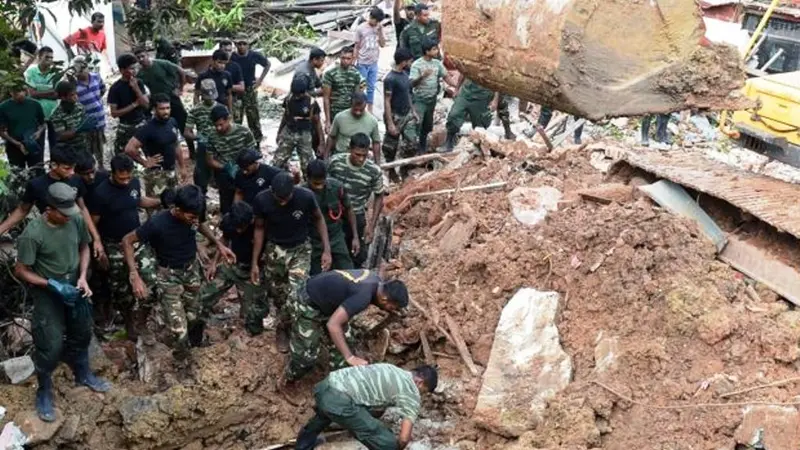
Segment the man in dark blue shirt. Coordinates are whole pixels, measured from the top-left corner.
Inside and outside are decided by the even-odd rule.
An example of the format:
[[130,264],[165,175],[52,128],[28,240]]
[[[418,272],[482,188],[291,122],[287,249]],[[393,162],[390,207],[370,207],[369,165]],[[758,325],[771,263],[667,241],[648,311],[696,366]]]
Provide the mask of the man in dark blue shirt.
[[259,162],[262,157],[261,153],[255,149],[245,149],[237,156],[237,164],[239,168],[234,182],[236,189],[234,197],[234,201],[244,201],[252,206],[256,196],[262,191],[269,189],[274,176],[283,171],[270,165]]
[[135,68],[138,63],[137,59],[133,54],[125,53],[116,60],[121,76],[109,89],[107,99],[109,105],[111,118],[119,118],[115,139],[114,149],[116,154],[122,152],[129,140],[134,134],[137,128],[143,124],[147,117],[148,106],[150,101],[144,83],[135,77]]
[[75,171],[82,183],[82,191],[84,201],[90,214],[93,210],[94,195],[97,187],[105,181],[109,179],[109,173],[102,169],[97,171],[96,162],[93,156],[87,152],[82,152],[77,154],[78,158],[75,168]]
[[[245,90],[242,100],[242,111],[238,116],[239,123],[243,123],[243,117],[246,116],[248,125],[252,132],[257,142],[261,141],[263,137],[261,130],[257,91],[270,69],[270,64],[266,57],[260,53],[250,49],[249,42],[243,38],[236,41],[236,51],[231,56],[232,61],[238,63],[241,68],[244,82]],[[263,66],[263,70],[256,81],[255,73],[257,65]]]
[[[178,149],[180,132],[176,122],[170,115],[171,108],[169,97],[165,94],[158,94],[153,96],[154,110],[154,117],[138,130],[128,143],[125,149],[125,153],[146,168],[144,179],[147,196],[157,197],[165,190],[174,188],[178,185],[179,177],[176,171],[176,164],[181,177],[185,177],[185,162]],[[144,157],[139,152],[143,149]]]
[[[251,282],[258,285],[260,275],[258,266],[263,248],[267,256],[267,264],[264,269],[269,297],[275,300],[279,321],[276,333],[278,349],[283,352],[288,352],[288,334],[290,322],[289,312],[284,303],[292,300],[308,276],[310,270],[311,252],[310,234],[311,226],[315,227],[321,238],[323,249],[321,264],[324,271],[329,269],[331,262],[331,252],[326,225],[315,196],[309,189],[295,186],[293,176],[285,171],[274,176],[269,190],[261,192],[254,200],[255,226],[251,272]],[[265,236],[268,240],[264,246]]]
[[225,68],[231,75],[233,86],[232,90],[233,98],[233,112],[235,124],[242,124],[242,98],[246,90],[242,68],[239,63],[232,60],[233,48],[233,43],[229,40],[222,40],[218,47],[225,52],[228,58]]
[[193,185],[181,186],[176,192],[172,209],[156,213],[145,224],[123,237],[122,244],[126,263],[128,267],[134,296],[141,300],[147,297],[148,288],[140,274],[135,258],[134,243],[143,242],[154,251],[157,264],[156,281],[166,326],[161,341],[173,348],[175,358],[184,361],[189,355],[189,346],[198,346],[202,343],[205,324],[199,296],[201,281],[200,269],[196,261],[196,236],[197,230],[211,242],[215,243],[222,258],[230,263],[237,262],[234,253],[216,237],[205,224],[199,224],[199,218],[205,206],[205,199],[200,187]]
[[[137,302],[133,295],[121,242],[125,235],[140,227],[139,208],[154,209],[161,206],[160,200],[143,196],[139,179],[133,176],[134,166],[133,160],[126,155],[118,154],[110,161],[111,173],[109,177],[94,188],[89,208],[93,222],[97,225],[109,262],[107,272],[93,274],[92,279],[98,277],[107,280],[105,284],[110,292],[111,304],[98,305],[106,308],[105,317],[113,307],[120,312],[124,320],[128,339],[135,340],[144,317],[135,318],[133,313]],[[134,251],[136,261],[140,268],[140,274],[150,286],[155,283],[155,262],[144,245],[137,245]]]
[[200,100],[201,82],[205,79],[213,79],[216,85],[218,95],[217,102],[227,106],[229,110],[233,110],[233,100],[232,96],[234,83],[232,76],[225,68],[228,62],[229,57],[225,51],[219,49],[214,52],[212,56],[212,63],[209,69],[199,75],[195,85],[194,103],[198,105]]

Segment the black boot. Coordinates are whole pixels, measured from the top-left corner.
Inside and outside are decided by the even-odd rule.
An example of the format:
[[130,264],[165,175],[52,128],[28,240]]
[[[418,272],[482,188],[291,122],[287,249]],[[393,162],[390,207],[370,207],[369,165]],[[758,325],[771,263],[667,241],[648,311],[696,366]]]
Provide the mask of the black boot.
[[504,121],[503,125],[505,132],[505,139],[510,140],[516,140],[516,135],[512,131],[510,125],[510,123]]
[[73,362],[71,365],[75,379],[76,384],[85,386],[89,388],[93,391],[102,393],[107,392],[111,389],[111,383],[103,379],[96,376],[90,369],[88,350],[80,354]]
[[35,407],[39,418],[45,422],[52,422],[56,420],[56,414],[54,404],[52,379],[50,373],[37,372],[37,378],[39,386],[36,393]]
[[448,132],[446,139],[442,147],[441,146],[438,150],[439,153],[448,153],[453,151],[455,146],[457,142],[457,134],[455,133]]
[[203,346],[204,342],[204,337],[205,321],[199,321],[194,323],[189,326],[188,335],[189,344],[193,347],[199,347]]

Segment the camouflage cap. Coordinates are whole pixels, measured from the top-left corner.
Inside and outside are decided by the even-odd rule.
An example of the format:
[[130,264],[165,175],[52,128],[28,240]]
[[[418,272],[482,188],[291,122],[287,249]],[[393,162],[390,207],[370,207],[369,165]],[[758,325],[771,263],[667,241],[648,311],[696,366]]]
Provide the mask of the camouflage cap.
[[200,96],[207,100],[214,99],[218,98],[218,93],[216,85],[213,79],[205,79],[200,82]]
[[80,214],[80,210],[76,204],[77,189],[63,182],[56,182],[49,186],[46,197],[47,205],[56,209],[61,213],[67,216],[76,216]]

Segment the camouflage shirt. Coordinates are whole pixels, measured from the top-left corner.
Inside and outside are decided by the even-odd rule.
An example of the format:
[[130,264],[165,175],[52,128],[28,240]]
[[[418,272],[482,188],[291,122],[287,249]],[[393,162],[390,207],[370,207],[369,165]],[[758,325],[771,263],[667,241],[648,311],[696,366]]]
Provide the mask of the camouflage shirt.
[[355,404],[369,408],[375,408],[382,409],[390,407],[397,407],[403,419],[415,421],[419,413],[421,402],[420,393],[415,383],[411,372],[390,364],[371,364],[366,366],[350,367],[332,372],[326,379],[330,387],[351,397]]
[[343,183],[348,194],[354,210],[355,214],[364,213],[371,195],[383,195],[385,191],[383,180],[382,169],[371,160],[367,160],[363,166],[357,167],[351,164],[349,152],[333,155],[331,158],[328,170],[329,176]]
[[[194,128],[196,131],[196,135],[202,135],[207,139],[211,137],[211,135],[215,133],[214,126],[210,118],[211,109],[218,104],[216,101],[209,105],[201,101],[191,109],[187,117],[186,124],[186,128]],[[185,130],[181,130],[182,133]]]
[[438,41],[441,34],[441,24],[436,20],[430,19],[427,25],[423,25],[416,20],[406,26],[400,36],[399,48],[400,47],[409,49],[412,55],[415,60],[423,56],[422,43],[426,38]]
[[[342,222],[347,213],[347,209],[351,207],[351,203],[343,183],[333,178],[327,178],[325,186],[321,192],[313,191],[318,204],[326,222],[329,237],[336,237],[344,232]],[[312,229],[311,234],[313,240],[319,241],[320,239],[316,229]],[[310,186],[307,182],[304,186],[311,190]]]
[[352,101],[352,94],[357,90],[363,90],[365,86],[365,82],[360,73],[354,66],[347,69],[342,69],[341,66],[337,66],[324,74],[323,79],[323,87],[330,87],[331,91],[330,100],[330,106],[332,115],[344,110],[350,108]]
[[[50,118],[56,134],[75,130],[83,123],[86,117],[84,106],[76,101],[71,112],[67,112],[60,101]],[[74,137],[68,140],[62,141],[65,145],[74,150],[88,150],[87,146],[88,142],[85,133],[77,133]]]
[[230,130],[224,135],[220,134],[214,130],[211,134],[209,141],[215,153],[217,160],[224,164],[228,162],[235,162],[237,156],[243,149],[254,148],[259,148],[252,133],[247,127],[237,124],[231,124]]

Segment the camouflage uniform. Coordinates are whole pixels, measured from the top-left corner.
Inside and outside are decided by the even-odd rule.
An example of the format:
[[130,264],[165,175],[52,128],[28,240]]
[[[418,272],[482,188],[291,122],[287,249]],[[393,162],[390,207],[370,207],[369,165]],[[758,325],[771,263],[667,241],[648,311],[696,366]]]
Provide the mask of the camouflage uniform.
[[[489,106],[492,101],[494,96],[494,92],[479,85],[471,80],[467,79],[462,86],[447,117],[446,127],[448,133],[457,134],[468,116],[474,128],[482,127],[487,129],[491,124],[493,116]],[[510,124],[507,97],[504,95],[500,95],[497,108],[499,117],[504,125]]]
[[288,162],[296,149],[299,158],[301,167],[303,168],[307,167],[309,161],[313,160],[315,157],[312,145],[312,135],[311,131],[292,131],[285,127],[281,133],[280,142],[273,156],[272,165],[275,167],[286,169]]
[[423,25],[415,20],[405,27],[400,36],[398,47],[409,49],[412,54],[414,60],[421,58],[423,56],[422,45],[424,40],[428,39],[438,41],[441,34],[441,26],[440,22],[434,19],[430,19],[427,25]]
[[208,142],[207,142],[214,130],[214,125],[211,121],[210,116],[211,109],[218,104],[215,100],[209,104],[201,101],[190,110],[187,117],[186,127],[194,129],[197,143],[196,148],[196,154],[191,156],[194,158],[195,166],[193,177],[194,179],[194,184],[198,185],[206,193],[211,174],[205,159]]
[[[343,184],[337,180],[328,177],[324,190],[320,192],[314,191],[321,213],[325,219],[331,251],[332,260],[331,269],[349,270],[354,268],[346,240],[343,225],[347,212],[352,206]],[[311,239],[312,247],[310,276],[322,273],[321,262],[321,257],[323,249],[321,240],[315,228],[311,229]],[[309,185],[305,186],[310,189]]]
[[334,117],[340,112],[349,109],[352,105],[352,94],[356,91],[363,91],[366,85],[365,81],[358,70],[354,66],[344,69],[338,65],[325,73],[322,80],[323,86],[331,88],[330,101],[330,108],[331,116],[327,118],[328,122],[332,122]]
[[[247,128],[238,124],[231,124],[231,127],[226,134],[221,134],[214,130],[211,134],[209,140],[209,147],[208,151],[211,151],[214,159],[224,165],[231,164],[238,170],[236,163],[236,159],[241,150],[252,148],[258,149],[258,145],[255,140],[251,131]],[[214,174],[220,196],[220,211],[224,214],[228,212],[233,202],[235,192],[234,177],[224,170],[219,170]]]
[[85,132],[88,145],[88,150],[94,157],[97,162],[98,169],[105,166],[105,150],[106,138],[104,128]]
[[[290,341],[290,360],[285,370],[286,380],[297,380],[312,370],[319,356],[320,351],[323,344],[329,349],[329,366],[331,371],[347,367],[347,363],[330,338],[326,328],[328,317],[308,304],[308,296],[304,284],[297,294],[295,301],[291,302],[287,305],[292,319],[292,327]],[[353,347],[355,343],[350,326],[345,325],[345,335],[348,346]]]
[[193,262],[186,267],[178,269],[163,267],[158,267],[156,271],[156,284],[161,298],[156,306],[163,322],[161,329],[163,334],[162,341],[169,343],[174,349],[180,349],[188,347],[188,330],[202,320],[202,307],[199,296],[202,280],[197,262]]
[[127,144],[135,134],[138,128],[145,124],[144,120],[143,122],[136,124],[128,124],[121,122],[119,122],[116,130],[114,146],[115,155],[123,152]]
[[242,123],[245,116],[247,119],[248,127],[252,132],[256,141],[259,142],[263,139],[263,134],[261,130],[260,119],[260,113],[259,109],[257,92],[256,87],[252,86],[247,88],[242,98],[242,105],[239,113],[240,117],[237,123]]
[[[129,276],[129,271],[125,261],[122,245],[118,242],[104,241],[104,246],[109,262],[108,277],[109,285],[112,295],[112,305],[122,312],[136,309],[136,300],[133,294]],[[139,245],[134,252],[139,274],[146,285],[151,289],[155,284],[156,262],[145,245]]]
[[[50,119],[54,130],[57,134],[78,129],[84,121],[86,117],[84,106],[79,102],[74,103],[72,111],[67,112],[63,103],[60,102],[53,112]],[[73,151],[88,152],[88,142],[85,131],[77,134],[68,141],[61,141],[61,144]]]
[[287,170],[287,164],[296,150],[300,161],[300,165],[303,170],[311,160],[315,158],[313,143],[313,132],[316,128],[313,117],[319,117],[319,107],[310,95],[300,96],[287,96],[283,103],[285,113],[282,120],[282,127],[278,140],[279,144],[273,157],[272,166]]
[[142,178],[145,184],[145,191],[147,196],[153,198],[159,198],[161,193],[168,189],[172,189],[178,186],[178,179],[175,171],[169,171],[156,168],[152,169],[148,169],[143,173]]
[[269,312],[268,299],[266,293],[260,286],[254,285],[250,282],[250,265],[240,263],[232,266],[228,265],[219,266],[215,278],[202,286],[200,296],[205,317],[213,307],[234,285],[241,296],[241,307],[246,329],[253,335],[263,333],[263,320]]
[[242,96],[234,95],[232,100],[233,112],[232,110],[234,121],[235,123],[241,125],[243,121],[243,108],[244,104]]
[[[385,133],[382,147],[382,151],[386,162],[393,162],[397,157],[398,149],[400,154],[400,158],[407,158],[415,156],[419,143],[418,122],[410,110],[407,114],[403,115],[393,114],[393,122],[399,133],[397,136],[393,136],[387,132]],[[408,166],[404,166],[399,170],[404,177],[408,170]]]
[[291,248],[285,248],[271,242],[267,243],[265,247],[266,263],[264,273],[268,294],[273,300],[281,323],[288,324],[290,319],[289,312],[287,305],[291,303],[308,277],[311,257],[311,245],[309,241]]

